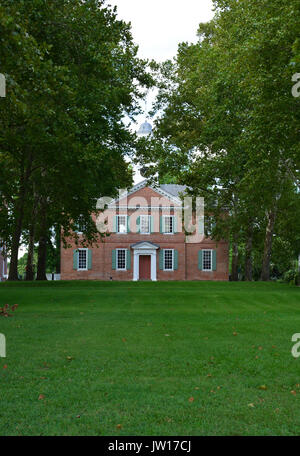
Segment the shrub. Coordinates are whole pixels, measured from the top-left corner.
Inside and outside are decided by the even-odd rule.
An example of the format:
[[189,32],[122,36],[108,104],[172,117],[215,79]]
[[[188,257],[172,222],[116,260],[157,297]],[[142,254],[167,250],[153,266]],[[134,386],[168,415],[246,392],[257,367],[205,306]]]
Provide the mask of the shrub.
[[284,282],[295,285],[298,284],[299,279],[299,275],[298,271],[294,270],[289,270],[284,273],[283,278]]

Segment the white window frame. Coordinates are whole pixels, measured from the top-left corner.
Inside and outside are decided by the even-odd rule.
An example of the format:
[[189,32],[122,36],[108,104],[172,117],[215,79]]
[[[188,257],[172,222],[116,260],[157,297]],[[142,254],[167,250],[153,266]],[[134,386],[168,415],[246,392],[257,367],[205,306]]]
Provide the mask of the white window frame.
[[[79,229],[75,229],[75,231],[74,232],[78,235],[82,235],[84,231],[80,231]],[[82,216],[81,214],[79,217],[79,220]],[[79,224],[78,223],[77,228],[79,228]]]
[[[145,215],[140,215],[140,234],[146,235],[150,234],[151,230],[151,220],[150,215],[147,215],[143,214]],[[142,231],[142,218],[146,218],[147,216],[148,220],[148,232],[146,232]]]
[[[174,235],[174,230],[175,216],[173,215],[163,215],[164,220],[163,223],[163,234],[170,235]],[[172,232],[166,232],[165,229],[166,225],[165,220],[166,217],[168,217],[172,218]]]
[[[119,271],[126,271],[127,269],[127,249],[125,248],[120,248],[116,249],[116,270]],[[118,265],[118,252],[121,251],[125,251],[125,267],[123,268],[119,268]]]
[[[174,271],[174,249],[163,249],[163,270],[168,272],[168,271],[170,272]],[[165,266],[165,257],[166,251],[172,251],[172,269],[166,269]]]
[[[211,249],[206,249],[202,250],[202,271],[205,272],[211,272],[213,271],[212,267],[213,269],[213,252],[212,254],[213,250]],[[210,252],[210,258],[211,268],[209,269],[205,269],[204,266],[204,252]]]
[[[116,217],[116,234],[122,234],[120,235],[128,234],[128,215],[126,214],[118,214]],[[119,217],[125,217],[125,224],[126,231],[122,232],[118,231],[119,229]]]
[[[88,269],[88,248],[80,248],[78,249],[77,262],[77,271],[87,271]],[[86,251],[86,267],[84,268],[79,268],[79,252],[81,251]]]

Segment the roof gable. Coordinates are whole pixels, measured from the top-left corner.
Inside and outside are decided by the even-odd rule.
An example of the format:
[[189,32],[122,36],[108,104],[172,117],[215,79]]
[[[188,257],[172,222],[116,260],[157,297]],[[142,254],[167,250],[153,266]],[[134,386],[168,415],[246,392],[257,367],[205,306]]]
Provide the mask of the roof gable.
[[148,182],[149,181],[145,180],[137,184],[128,191],[127,190],[122,193],[119,197],[119,198],[114,199],[109,206],[110,208],[115,206],[116,204],[120,204],[124,198],[125,201],[128,198],[143,189],[147,187],[155,192],[158,196],[158,197],[162,197],[166,198],[177,206],[182,206],[182,202],[180,198],[169,192],[163,188],[158,186],[148,185]]

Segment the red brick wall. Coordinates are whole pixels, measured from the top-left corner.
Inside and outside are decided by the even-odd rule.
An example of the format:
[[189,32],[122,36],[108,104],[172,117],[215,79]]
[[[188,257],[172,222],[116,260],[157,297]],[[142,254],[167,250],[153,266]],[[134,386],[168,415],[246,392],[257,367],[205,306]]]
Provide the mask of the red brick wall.
[[[174,235],[172,241],[165,242],[164,235],[157,235],[155,241],[152,236],[135,235],[123,236],[112,235],[112,239],[109,242],[99,243],[98,247],[92,247],[92,269],[87,271],[81,271],[73,270],[73,251],[76,247],[69,249],[62,248],[61,257],[61,280],[110,280],[110,276],[115,280],[133,280],[133,252],[131,249],[131,269],[128,271],[120,271],[112,270],[112,249],[123,248],[130,249],[131,245],[142,240],[147,240],[157,243],[161,249],[176,249],[178,252],[178,270],[167,272],[159,269],[159,255],[157,252],[157,280],[228,280],[229,273],[228,268],[228,244],[225,242],[220,242],[217,246],[214,242],[207,240],[200,244],[185,244],[183,240],[177,239],[182,235]],[[203,249],[216,249],[217,253],[217,271],[207,272],[198,270],[198,250]]]

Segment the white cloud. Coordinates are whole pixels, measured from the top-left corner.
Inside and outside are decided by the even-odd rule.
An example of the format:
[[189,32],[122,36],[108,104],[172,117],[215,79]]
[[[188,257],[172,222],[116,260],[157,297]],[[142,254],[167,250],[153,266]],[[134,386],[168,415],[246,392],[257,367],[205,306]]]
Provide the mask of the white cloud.
[[212,4],[212,0],[151,0],[147,2],[139,0],[110,0],[109,3],[117,6],[118,12],[118,17],[132,23],[132,31],[135,42],[139,45],[139,56],[144,58],[155,59],[161,61],[171,58],[176,54],[178,43],[185,41],[191,42],[195,42],[197,29],[200,22],[205,22],[209,20],[213,17]]

